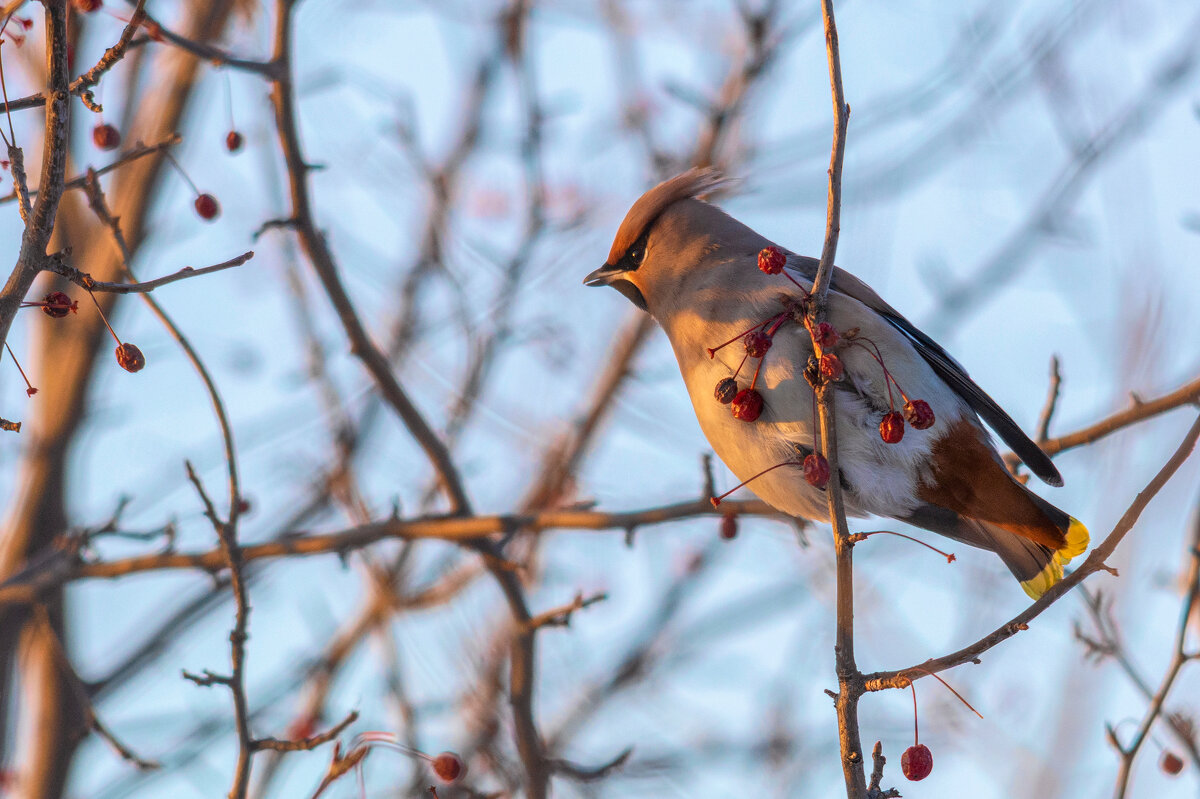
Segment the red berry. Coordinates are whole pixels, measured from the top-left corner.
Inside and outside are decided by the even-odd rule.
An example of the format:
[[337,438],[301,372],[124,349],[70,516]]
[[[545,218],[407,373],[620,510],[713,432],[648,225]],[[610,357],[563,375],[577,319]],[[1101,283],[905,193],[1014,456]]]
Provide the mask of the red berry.
[[63,292],[56,291],[46,295],[43,299],[42,312],[53,318],[61,318],[66,316],[70,312],[77,312],[78,308],[78,302],[72,302],[69,296]]
[[905,418],[914,429],[921,430],[927,429],[933,425],[935,421],[935,417],[930,405],[925,401],[920,399],[907,401],[903,409]]
[[786,260],[786,256],[777,248],[773,246],[769,246],[758,252],[758,268],[763,272],[767,274],[773,275],[781,273],[784,267]]
[[904,420],[901,414],[896,411],[892,411],[884,415],[879,427],[880,434],[883,441],[890,444],[895,444],[900,442],[904,435]]
[[746,353],[751,357],[755,358],[759,358],[763,357],[772,345],[772,338],[762,331],[755,331],[746,335],[744,341]]
[[731,406],[732,413],[735,418],[747,422],[752,422],[759,418],[763,408],[763,398],[757,390],[750,388],[739,391],[733,400]]
[[833,347],[839,341],[839,335],[835,328],[827,322],[821,322],[811,332],[813,342],[823,350]]
[[840,381],[844,375],[844,368],[841,359],[835,354],[826,352],[822,355],[819,362],[820,373],[826,378],[832,381]]
[[145,358],[140,349],[131,343],[126,342],[119,345],[116,349],[115,353],[119,365],[127,371],[134,373],[140,371],[146,364]]
[[467,769],[465,764],[456,753],[446,751],[439,754],[432,761],[432,768],[437,777],[446,784],[453,784],[465,776]]
[[720,527],[720,535],[722,539],[731,540],[737,536],[738,531],[737,518],[735,514],[726,514],[722,519]]
[[241,134],[234,130],[228,132],[225,141],[226,148],[230,152],[236,152],[241,149],[243,142],[243,138]]
[[803,462],[803,470],[806,481],[815,487],[822,489],[826,486],[830,477],[830,471],[827,459],[821,453],[813,453],[806,456]]
[[72,4],[79,12],[86,13],[90,13],[99,9],[102,4],[101,0],[72,0]]
[[110,124],[105,123],[96,126],[93,130],[93,139],[95,146],[102,150],[108,151],[113,150],[119,147],[121,142],[121,136],[118,130]]
[[1167,750],[1163,752],[1160,762],[1160,766],[1165,773],[1172,776],[1176,776],[1181,773],[1184,763],[1181,757],[1172,751]]
[[721,380],[717,385],[714,394],[718,402],[722,404],[728,404],[734,399],[738,392],[737,381],[733,378],[728,377]]
[[212,194],[205,193],[198,195],[194,203],[196,211],[200,217],[206,220],[213,220],[219,215],[220,209],[216,199]]
[[919,781],[929,776],[931,772],[933,763],[932,754],[928,747],[922,744],[915,744],[904,751],[901,760],[901,768],[904,775],[909,781]]

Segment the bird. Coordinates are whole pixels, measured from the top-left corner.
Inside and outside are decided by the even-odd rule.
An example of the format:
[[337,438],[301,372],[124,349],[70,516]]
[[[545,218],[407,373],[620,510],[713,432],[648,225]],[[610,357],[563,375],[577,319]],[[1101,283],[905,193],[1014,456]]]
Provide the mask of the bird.
[[1037,477],[1053,487],[1064,483],[1053,462],[943,348],[850,272],[834,267],[826,307],[826,326],[813,330],[803,320],[819,261],[780,247],[703,198],[725,182],[713,169],[691,169],[654,186],[633,203],[618,229],[605,264],[583,279],[586,286],[610,286],[653,317],[669,339],[701,429],[718,457],[757,496],[782,513],[809,520],[827,519],[827,464],[819,454],[814,383],[826,379],[833,390],[839,475],[847,515],[891,518],[997,554],[1030,597],[1036,599],[1062,578],[1064,565],[1087,549],[1090,534],[1082,523],[1033,492],[1007,470],[983,423],[987,424]]

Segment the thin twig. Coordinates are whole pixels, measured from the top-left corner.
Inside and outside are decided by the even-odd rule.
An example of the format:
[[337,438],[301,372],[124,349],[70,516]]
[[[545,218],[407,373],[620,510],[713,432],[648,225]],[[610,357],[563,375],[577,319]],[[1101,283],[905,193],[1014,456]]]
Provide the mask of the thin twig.
[[230,584],[235,600],[235,622],[230,634],[231,672],[227,677],[205,671],[205,677],[200,679],[185,673],[186,677],[199,685],[225,684],[233,697],[235,713],[235,726],[239,743],[238,757],[232,785],[228,795],[229,799],[244,799],[248,788],[254,750],[254,741],[249,726],[249,711],[244,682],[245,644],[248,638],[249,600],[242,571],[243,561],[236,533],[237,503],[233,503],[228,522],[221,519],[191,463],[186,462],[187,477],[196,489],[204,507],[204,512],[218,536],[221,550],[230,574]]
[[1035,441],[1043,445],[1048,438],[1049,427],[1056,409],[1060,393],[1062,379],[1060,369],[1060,363],[1057,355],[1052,355],[1050,363],[1050,379],[1045,404],[1040,414],[1036,432]]
[[283,752],[310,751],[334,739],[343,731],[359,718],[358,711],[351,711],[341,722],[322,733],[296,740],[287,740],[271,738],[257,739],[253,741],[253,749],[258,750],[267,750]]
[[128,283],[97,281],[92,279],[90,275],[69,265],[60,257],[49,257],[47,270],[52,271],[79,286],[92,292],[103,292],[117,294],[142,294],[150,292],[162,286],[183,280],[225,270],[242,265],[254,257],[254,251],[248,251],[225,262],[202,268],[185,267],[174,273],[148,281]]
[[[853,543],[850,539],[843,501],[838,460],[833,392],[827,382],[822,382],[817,391],[822,450],[832,476],[826,491],[827,506],[834,537],[836,561],[836,610],[835,663],[839,689],[835,699],[842,770],[848,799],[863,799],[867,788],[856,706],[861,696],[860,677],[854,654]],[[813,284],[810,311],[811,325],[815,328],[824,319],[828,292],[831,284],[840,230],[841,184],[849,109],[845,102],[836,25],[832,0],[822,0],[821,4],[829,68],[834,124],[829,173],[826,233],[820,261]]]

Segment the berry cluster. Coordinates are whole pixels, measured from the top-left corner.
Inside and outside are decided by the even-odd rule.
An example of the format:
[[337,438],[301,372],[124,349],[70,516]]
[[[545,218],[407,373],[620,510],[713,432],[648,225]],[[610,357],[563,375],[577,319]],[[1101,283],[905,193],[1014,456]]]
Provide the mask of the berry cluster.
[[[803,324],[811,339],[815,353],[804,373],[813,390],[813,423],[814,439],[811,453],[800,460],[789,460],[769,468],[740,484],[738,488],[776,468],[787,465],[801,466],[807,483],[823,490],[831,477],[828,462],[820,452],[817,440],[816,389],[828,382],[838,382],[845,377],[844,363],[836,351],[853,346],[860,347],[878,362],[883,371],[890,409],[880,420],[879,432],[884,443],[895,444],[902,440],[906,422],[918,431],[930,428],[935,422],[934,412],[926,400],[911,400],[888,369],[877,345],[854,328],[841,333],[828,322],[812,324],[809,314],[810,292],[784,271],[787,256],[776,247],[768,246],[758,253],[757,266],[764,274],[784,276],[801,290],[801,300],[787,302],[783,311],[755,325],[716,347],[706,349],[711,360],[720,349],[740,341],[746,352],[734,374],[719,381],[714,392],[715,400],[724,405],[729,405],[734,418],[748,423],[758,420],[764,408],[764,399],[756,387],[764,360],[772,346],[775,334],[789,321]],[[741,387],[738,378],[747,360],[753,358],[759,361],[748,387]],[[904,401],[902,413],[896,410],[893,385]],[[715,506],[730,491],[712,499]]]

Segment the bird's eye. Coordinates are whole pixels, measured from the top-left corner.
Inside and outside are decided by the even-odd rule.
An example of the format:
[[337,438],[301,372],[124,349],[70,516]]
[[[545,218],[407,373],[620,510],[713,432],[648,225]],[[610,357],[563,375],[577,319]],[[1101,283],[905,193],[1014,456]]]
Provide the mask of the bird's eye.
[[636,265],[640,265],[644,259],[645,249],[642,245],[631,249],[628,254],[629,259]]

